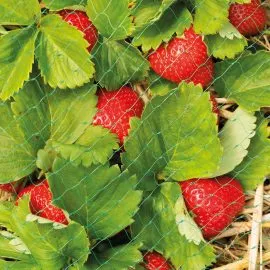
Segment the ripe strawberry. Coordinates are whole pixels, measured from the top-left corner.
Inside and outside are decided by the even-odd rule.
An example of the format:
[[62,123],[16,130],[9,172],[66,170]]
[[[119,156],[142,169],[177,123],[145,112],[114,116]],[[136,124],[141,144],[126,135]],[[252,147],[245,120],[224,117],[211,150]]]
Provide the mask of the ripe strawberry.
[[68,10],[64,9],[64,10],[59,11],[59,15],[67,22],[81,31],[85,34],[84,38],[88,41],[89,45],[88,50],[90,52],[96,43],[98,39],[98,33],[96,28],[89,19],[86,13],[82,11],[72,10]]
[[49,184],[48,184],[47,180],[44,181],[35,185],[33,184],[24,188],[18,195],[18,198],[16,204],[18,204],[20,198],[24,196],[26,194],[30,194],[30,206],[31,212],[49,220],[67,225],[69,223],[68,222],[64,213],[61,209],[53,205],[52,204],[52,194],[49,188]]
[[166,260],[162,255],[154,251],[153,252],[149,252],[144,255],[144,263],[141,265],[143,266],[148,270],[170,270],[174,269],[172,267]]
[[264,28],[266,24],[267,19],[266,10],[265,8],[261,6],[261,4],[259,0],[251,0],[251,3],[243,4],[238,4],[236,3],[231,5],[229,11],[229,19],[232,24],[237,28],[240,33],[246,36],[256,35],[257,34],[261,32]]
[[15,181],[10,183],[4,184],[0,184],[0,191],[11,193],[15,193],[14,194],[18,193],[20,189],[22,186],[22,182],[20,181]]
[[193,179],[179,183],[182,189],[183,194],[188,210],[192,212],[195,215],[194,220],[202,229],[204,237],[208,239],[217,235],[232,222],[236,215],[240,213],[243,208],[245,200],[243,190],[239,182],[232,178],[226,176],[222,176],[215,179]]
[[168,80],[178,83],[184,80],[188,82],[194,82],[194,84],[200,84],[204,87],[210,84],[213,78],[214,66],[212,59],[207,55],[207,47],[202,38],[202,36],[196,34],[192,28],[191,28],[184,31],[184,36],[180,38],[174,37],[167,45],[162,45],[155,51],[149,55],[148,59],[153,70],[158,74]]
[[93,125],[100,125],[109,129],[113,133],[117,134],[121,145],[123,144],[124,138],[128,135],[128,131],[130,127],[129,121],[131,117],[140,117],[142,113],[144,105],[142,100],[139,97],[136,92],[133,91],[133,89],[127,86],[125,86],[115,91],[109,91],[102,89],[98,91],[98,101],[97,105],[98,111],[95,116],[93,121]]

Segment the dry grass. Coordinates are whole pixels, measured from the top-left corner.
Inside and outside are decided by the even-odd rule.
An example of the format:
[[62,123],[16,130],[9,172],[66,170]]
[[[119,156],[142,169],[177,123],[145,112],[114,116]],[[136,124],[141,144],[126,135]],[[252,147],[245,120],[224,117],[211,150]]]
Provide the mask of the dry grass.
[[246,196],[246,205],[237,222],[232,223],[228,229],[220,235],[217,238],[213,243],[217,254],[217,262],[212,269],[219,270],[235,270],[250,269],[248,270],[263,269],[265,270],[270,269],[270,185],[262,185],[257,188],[256,192],[252,192]]

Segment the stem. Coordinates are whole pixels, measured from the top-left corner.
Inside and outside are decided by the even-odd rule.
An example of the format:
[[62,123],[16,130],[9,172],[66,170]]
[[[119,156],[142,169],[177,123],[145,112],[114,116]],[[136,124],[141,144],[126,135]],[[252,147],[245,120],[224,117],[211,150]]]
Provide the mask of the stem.
[[140,84],[138,84],[134,85],[135,92],[136,91],[139,95],[141,99],[142,99],[145,104],[145,105],[149,103],[150,99],[150,98],[147,94],[147,93]]

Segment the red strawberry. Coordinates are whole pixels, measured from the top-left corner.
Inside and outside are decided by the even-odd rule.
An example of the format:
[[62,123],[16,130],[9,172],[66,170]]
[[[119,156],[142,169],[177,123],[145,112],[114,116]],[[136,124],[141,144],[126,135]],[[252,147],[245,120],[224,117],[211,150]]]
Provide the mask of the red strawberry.
[[49,220],[67,225],[69,223],[68,222],[64,213],[61,209],[53,205],[52,204],[52,194],[49,188],[49,184],[48,184],[47,180],[46,180],[42,182],[35,185],[35,184],[28,186],[21,191],[18,195],[18,199],[16,203],[17,204],[18,203],[20,198],[24,196],[26,194],[30,194],[30,204],[31,212]]
[[139,97],[136,92],[134,92],[132,88],[125,86],[115,91],[109,91],[102,89],[98,91],[98,101],[97,105],[98,111],[95,116],[93,122],[94,125],[100,125],[108,129],[112,132],[118,135],[119,141],[122,146],[124,139],[128,134],[130,126],[129,122],[131,117],[140,117],[142,113],[144,105],[142,100]]
[[194,82],[194,84],[200,84],[205,87],[212,82],[214,70],[214,65],[212,60],[207,53],[207,47],[202,38],[202,36],[196,34],[192,28],[191,28],[184,31],[183,37],[179,38],[175,37],[166,45],[162,45],[155,51],[149,55],[148,59],[153,70],[158,74],[168,80],[178,83],[184,80],[188,82]]
[[144,255],[144,262],[142,265],[148,270],[170,270],[174,269],[172,267],[166,260],[162,255],[154,251],[155,252],[149,252]]
[[72,10],[64,10],[66,9],[59,11],[59,15],[67,22],[81,31],[85,34],[84,38],[88,41],[89,45],[88,50],[90,52],[96,43],[98,39],[98,34],[97,30],[90,20],[89,19],[86,13],[82,11]]
[[194,220],[202,229],[204,237],[208,239],[217,235],[232,222],[236,215],[240,213],[244,207],[245,199],[242,187],[238,181],[232,178],[226,176],[222,176],[215,179],[193,179],[179,183],[182,189],[183,194],[188,210],[190,211],[195,215]]
[[13,183],[1,184],[0,185],[0,191],[2,191],[10,193],[17,193],[20,187],[20,183],[16,182],[11,182]]
[[251,0],[251,3],[243,4],[238,4],[236,3],[231,5],[229,11],[229,19],[232,24],[237,28],[240,33],[246,36],[256,35],[257,34],[261,32],[264,28],[266,24],[267,19],[266,10],[265,8],[261,6],[261,4],[259,0]]

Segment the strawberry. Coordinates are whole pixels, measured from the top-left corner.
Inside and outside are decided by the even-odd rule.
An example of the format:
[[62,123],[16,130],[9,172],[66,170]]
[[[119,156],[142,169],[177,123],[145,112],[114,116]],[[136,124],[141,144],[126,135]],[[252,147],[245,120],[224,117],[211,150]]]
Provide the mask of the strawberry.
[[237,3],[230,5],[229,12],[229,19],[232,24],[237,28],[239,32],[245,36],[248,36],[255,35],[261,32],[264,28],[266,24],[267,19],[266,10],[265,8],[261,6],[261,4],[259,0],[251,0],[251,3],[243,4],[237,4]]
[[48,180],[44,180],[44,181],[35,185],[35,184],[30,185],[26,187],[18,194],[18,198],[16,204],[18,204],[20,198],[24,196],[26,194],[30,194],[30,206],[31,212],[49,220],[67,225],[68,223],[67,219],[63,211],[59,208],[53,205],[52,204],[52,194],[49,188]]
[[153,70],[159,75],[172,82],[179,83],[184,80],[188,82],[192,82],[195,84],[200,84],[204,87],[210,84],[213,78],[214,66],[212,59],[207,55],[207,47],[202,38],[202,36],[196,34],[192,27],[184,31],[183,37],[180,38],[176,37],[170,40],[168,44],[163,44],[155,51],[149,55],[148,59]]
[[142,265],[145,269],[150,270],[170,270],[174,269],[172,267],[166,260],[162,255],[154,251],[155,252],[149,252],[144,255],[144,262]]
[[20,183],[18,182],[11,182],[13,183],[1,184],[0,185],[0,191],[11,193],[17,193],[20,188]]
[[124,139],[128,134],[130,126],[129,122],[131,117],[140,117],[142,113],[144,105],[142,100],[139,97],[136,92],[133,91],[133,89],[127,86],[125,86],[115,91],[108,91],[104,89],[99,90],[97,94],[98,96],[98,101],[97,105],[98,111],[95,116],[93,121],[93,125],[100,125],[109,129],[113,133],[117,134],[119,139],[120,145],[123,145]]
[[75,27],[79,30],[84,33],[84,38],[88,41],[89,45],[88,50],[90,52],[96,43],[98,39],[98,33],[96,28],[89,19],[86,13],[82,11],[74,10],[69,10],[65,9],[58,12],[58,14],[67,22],[71,25]]
[[193,179],[179,183],[182,189],[184,199],[186,203],[187,209],[195,215],[194,219],[197,224],[201,227],[203,234],[206,239],[209,239],[217,235],[232,222],[236,215],[240,213],[244,207],[245,199],[242,187],[238,181],[227,176],[222,176],[215,179]]

